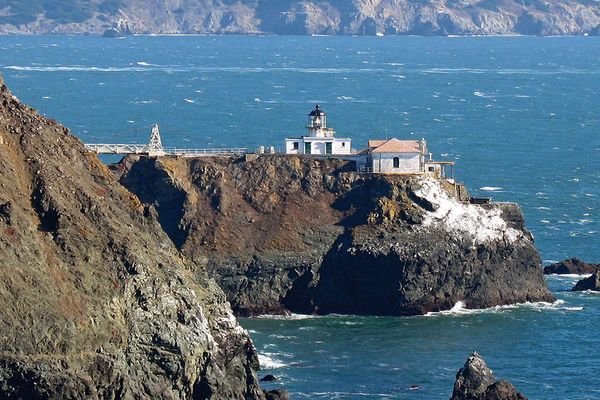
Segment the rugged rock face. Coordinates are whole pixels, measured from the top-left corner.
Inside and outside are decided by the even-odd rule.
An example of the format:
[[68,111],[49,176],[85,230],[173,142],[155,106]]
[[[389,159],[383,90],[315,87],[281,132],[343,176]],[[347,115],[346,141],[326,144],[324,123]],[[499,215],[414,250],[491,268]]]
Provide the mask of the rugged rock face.
[[553,264],[544,267],[544,274],[591,274],[595,272],[600,271],[600,264],[587,263],[577,258],[572,258]]
[[595,291],[600,291],[600,272],[596,272],[589,277],[581,280],[577,282],[577,284],[573,287],[572,291],[584,291],[588,290]]
[[503,380],[499,381],[495,381],[494,375],[480,355],[475,352],[469,356],[463,368],[458,371],[451,400],[528,400],[525,396],[518,392],[511,383]]
[[129,157],[116,167],[122,172],[121,182],[147,204],[153,205],[164,229],[184,254],[218,280],[237,314],[246,315],[293,312],[300,313],[336,313],[382,315],[411,315],[447,309],[462,301],[466,307],[477,308],[526,301],[553,301],[543,279],[539,256],[524,225],[521,210],[513,204],[469,205],[458,201],[451,195],[455,189],[452,184],[414,177],[366,175],[354,172],[354,164],[340,160],[305,157],[264,155],[255,160],[223,158],[202,158],[194,159]]
[[0,332],[0,398],[89,399],[140,398],[197,399],[262,399],[254,371],[258,363],[255,351],[247,333],[237,324],[221,290],[199,270],[191,278],[191,265],[184,261],[147,209],[118,183],[108,169],[63,127],[19,103],[0,81]]
[[66,8],[60,0],[34,1],[35,5],[26,5],[4,0],[0,0],[0,33],[100,33],[110,28],[110,22],[122,18],[130,21],[136,33],[247,33],[300,34],[389,35],[402,34],[425,35],[483,35],[522,34],[527,35],[596,34],[600,25],[600,7],[595,0],[494,0],[425,0],[338,0],[286,1],[252,0],[231,1],[223,0],[190,0],[183,2],[179,0],[152,1],[138,0],[72,0]]

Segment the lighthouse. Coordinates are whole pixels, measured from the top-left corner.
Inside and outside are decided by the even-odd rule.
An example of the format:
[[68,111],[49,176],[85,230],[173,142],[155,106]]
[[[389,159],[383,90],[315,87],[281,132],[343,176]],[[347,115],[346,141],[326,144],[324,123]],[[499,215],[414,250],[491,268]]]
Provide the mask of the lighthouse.
[[306,127],[307,131],[307,135],[296,138],[285,138],[285,144],[286,154],[327,155],[347,155],[352,153],[350,138],[335,138],[335,130],[327,126],[327,115],[323,109],[317,104],[314,109],[309,113]]

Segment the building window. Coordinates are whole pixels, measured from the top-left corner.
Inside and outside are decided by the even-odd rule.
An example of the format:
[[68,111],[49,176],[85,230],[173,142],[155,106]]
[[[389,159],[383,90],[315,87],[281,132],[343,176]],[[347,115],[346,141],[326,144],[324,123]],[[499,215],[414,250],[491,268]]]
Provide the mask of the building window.
[[428,167],[429,172],[434,172],[435,168],[433,166],[429,166],[431,167]]
[[343,147],[345,147],[345,142],[342,142],[341,145]]
[[393,168],[399,168],[400,166],[400,162],[399,157],[394,157],[393,160]]
[[298,150],[299,148],[299,143],[297,142],[293,142],[293,150]]

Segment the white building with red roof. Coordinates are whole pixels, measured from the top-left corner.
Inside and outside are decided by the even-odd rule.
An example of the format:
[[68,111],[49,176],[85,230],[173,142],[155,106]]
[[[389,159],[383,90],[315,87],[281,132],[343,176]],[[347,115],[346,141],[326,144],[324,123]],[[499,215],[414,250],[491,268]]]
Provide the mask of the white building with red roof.
[[394,138],[387,140],[371,140],[368,142],[367,159],[367,163],[372,169],[372,173],[390,173],[419,174],[425,172],[425,168],[427,149],[425,140],[401,140]]

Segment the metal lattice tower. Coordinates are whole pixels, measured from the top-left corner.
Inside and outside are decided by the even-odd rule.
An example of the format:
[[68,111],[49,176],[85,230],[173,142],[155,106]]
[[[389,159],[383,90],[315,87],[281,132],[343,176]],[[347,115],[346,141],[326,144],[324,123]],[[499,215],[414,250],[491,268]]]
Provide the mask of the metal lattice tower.
[[148,147],[148,154],[151,156],[163,155],[164,151],[160,135],[159,128],[158,124],[156,124],[152,127],[152,131]]

